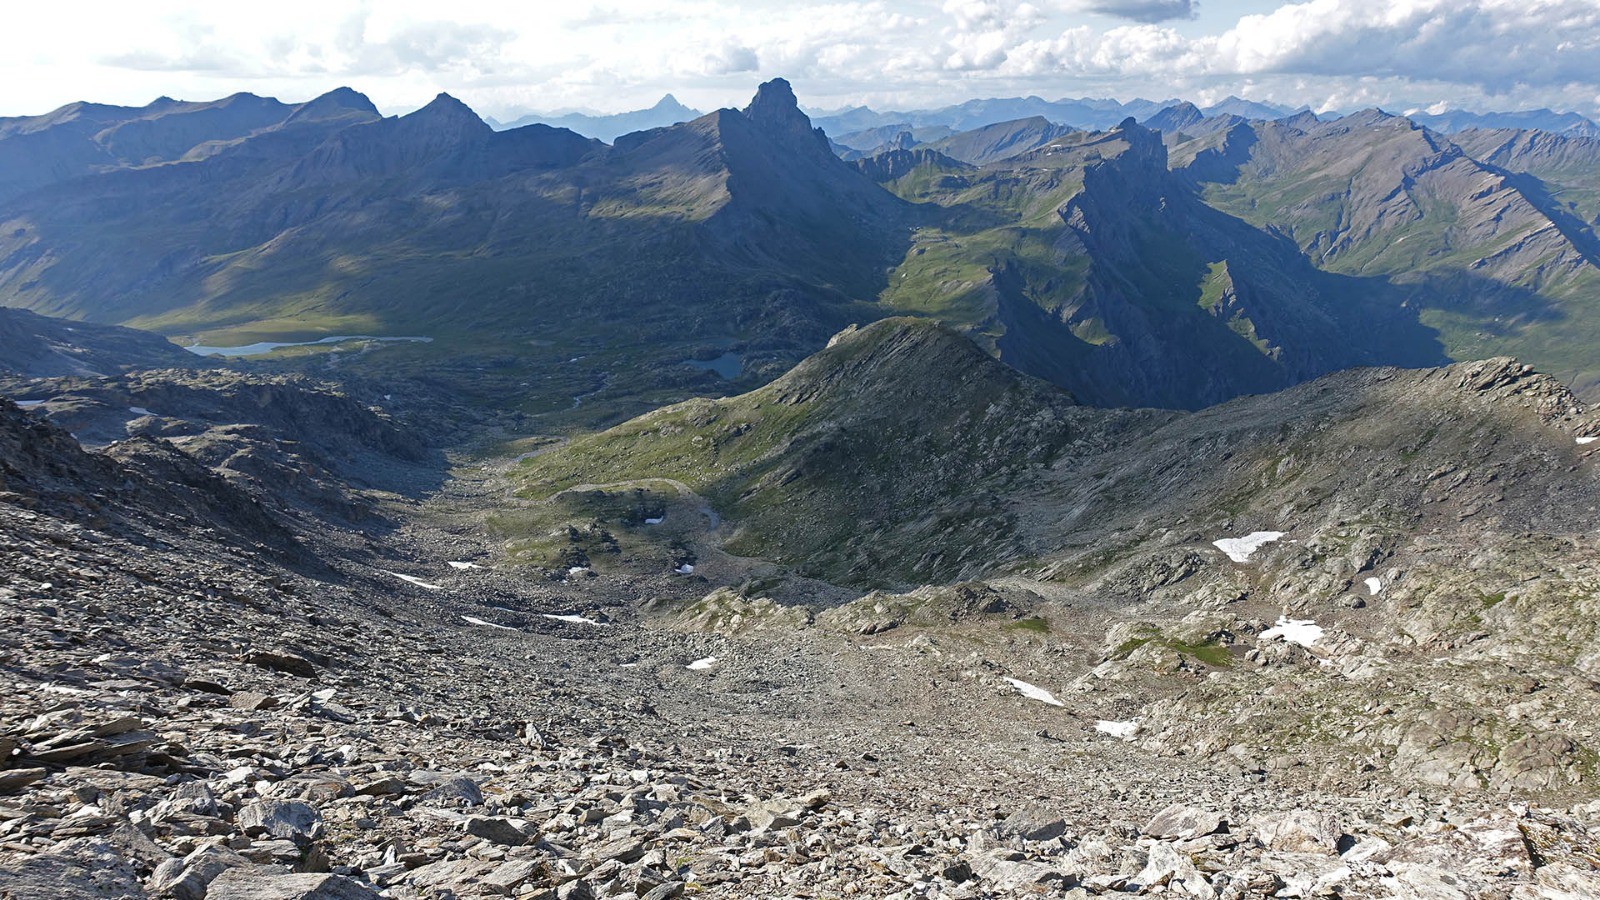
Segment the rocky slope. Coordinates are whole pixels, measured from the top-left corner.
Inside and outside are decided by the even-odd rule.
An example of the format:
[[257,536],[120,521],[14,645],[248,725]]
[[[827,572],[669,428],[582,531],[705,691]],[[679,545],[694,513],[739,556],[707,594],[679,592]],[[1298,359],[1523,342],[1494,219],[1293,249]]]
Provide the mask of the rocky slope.
[[534,458],[524,475],[528,496],[561,501],[593,484],[614,491],[631,486],[679,485],[702,496],[737,524],[728,549],[793,566],[802,574],[855,585],[946,579],[1008,557],[1012,531],[1003,495],[1018,478],[1059,455],[1063,447],[1102,444],[1123,417],[1080,410],[1067,395],[998,364],[961,336],[926,320],[890,319],[836,337],[831,346],[757,392],[723,400],[695,400],[657,412]]
[[1058,138],[1077,130],[1069,126],[1057,125],[1041,117],[1033,117],[1014,121],[998,123],[958,133],[930,143],[929,149],[973,165],[981,165],[1010,158],[1041,147]]
[[1013,367],[1059,384],[1091,405],[1197,408],[1245,393],[1275,390],[1353,364],[1429,365],[1445,361],[1441,348],[1386,282],[1319,272],[1291,243],[1206,205],[1187,179],[1171,174],[1162,136],[1131,121],[1108,133],[1077,133],[975,171],[943,163],[923,147],[857,163],[920,208],[923,223],[882,300],[892,306],[963,324]]
[[[1599,721],[1558,693],[1530,698],[1510,718],[1496,715],[1487,696],[1469,688],[1451,701],[1399,687],[1423,676],[1397,674],[1447,664],[1493,685],[1507,678],[1593,683],[1591,600],[1582,587],[1597,561],[1587,529],[1600,495],[1589,447],[1596,425],[1558,383],[1508,359],[1423,371],[1359,370],[1190,415],[1112,412],[1064,406],[1009,376],[1005,403],[972,390],[1006,370],[969,349],[967,364],[945,363],[955,337],[932,327],[890,321],[849,336],[761,393],[672,409],[539,455],[517,476],[554,516],[575,516],[553,534],[614,533],[615,562],[583,557],[577,570],[610,573],[667,568],[638,543],[671,537],[677,556],[738,590],[674,609],[683,622],[710,629],[840,627],[851,633],[876,634],[927,614],[929,598],[864,599],[859,610],[821,613],[816,604],[834,602],[806,579],[866,587],[979,577],[1013,592],[982,609],[1035,622],[1048,635],[1052,619],[1104,635],[1079,646],[1104,664],[1078,680],[1078,691],[1105,691],[1162,727],[1154,742],[1171,753],[1220,754],[1241,743],[1314,757],[1330,787],[1363,781],[1347,762],[1366,759],[1400,781],[1558,791],[1587,780]],[[1426,719],[1445,703],[1456,718],[1438,735],[1370,728],[1370,683],[1387,676],[1384,701],[1400,723]],[[1282,733],[1243,735],[1269,713],[1250,706],[1264,678],[1317,702],[1298,719],[1267,703]],[[1309,653],[1271,640],[1277,616],[1319,624]],[[681,494],[691,490],[726,520],[707,529],[660,529],[660,522],[699,518]],[[903,373],[929,399],[919,402],[883,388],[884,371]],[[627,491],[674,483],[681,496],[635,496],[638,516],[627,514]],[[802,386],[836,381],[865,389],[841,395]],[[1088,626],[1080,607],[1123,612]],[[949,418],[946,399],[989,418]],[[859,428],[880,438],[871,448],[850,437]],[[1316,677],[1306,664],[1329,666],[1338,677]],[[1207,686],[1171,692],[1198,674]],[[1232,546],[1250,534],[1265,548]]]
[[[1459,144],[1403,118],[1371,110],[1323,124],[1307,117],[1246,125],[1197,141],[1216,152],[1181,150],[1196,161],[1195,177],[1203,182],[1206,202],[1252,223],[1288,235],[1312,262],[1328,271],[1383,279],[1399,288],[1404,305],[1422,309],[1422,321],[1439,330],[1447,352],[1460,359],[1510,352],[1574,381],[1587,369],[1587,300],[1597,282],[1597,245],[1593,229],[1563,204],[1537,176],[1474,157]],[[1480,153],[1491,150],[1473,140]]]
[[75,323],[35,314],[23,309],[0,307],[0,371],[23,376],[37,377],[106,375],[135,368],[201,367],[209,364],[158,335],[130,329],[86,323]]
[[258,498],[290,510],[308,507],[315,517],[330,516],[356,521],[374,521],[373,504],[359,496],[364,489],[408,493],[433,480],[434,454],[413,433],[399,429],[386,413],[360,404],[329,385],[293,376],[254,376],[223,370],[197,372],[155,369],[115,377],[0,380],[0,384],[54,424],[69,429],[76,440],[121,455],[129,445],[171,447],[170,456],[192,459]]
[[257,499],[243,492],[194,459],[162,441],[140,438],[123,443],[106,454],[85,452],[67,432],[6,400],[0,403],[0,446],[6,451],[0,477],[5,500],[29,521],[43,516],[72,524],[67,527],[116,528],[138,523],[149,541],[162,532],[179,533],[192,529],[215,536],[219,546],[244,547],[284,563],[304,564],[310,560],[283,521]]
[[[1593,790],[1592,515],[1600,496],[1586,439],[1596,427],[1559,385],[1507,359],[1422,372],[1363,370],[1195,414],[1084,409],[931,323],[890,321],[857,330],[756,395],[691,404],[536,455],[513,473],[562,472],[631,480],[563,491],[619,549],[573,570],[527,566],[480,517],[539,514],[540,503],[505,497],[497,471],[473,459],[424,504],[385,503],[398,527],[378,532],[266,510],[314,548],[319,566],[296,566],[242,535],[148,513],[189,489],[78,445],[35,414],[0,407],[7,493],[0,495],[0,667],[0,893],[8,897],[645,897],[831,894],[909,897],[1103,896],[1582,897],[1599,874]],[[811,573],[896,571],[896,554],[950,544],[907,513],[965,495],[1006,509],[1011,536],[959,562],[985,581],[866,592],[806,577],[806,561],[729,555],[720,546],[784,518],[762,500],[805,511],[797,536],[842,525],[851,545]],[[150,372],[96,389],[193,390]],[[1286,532],[1249,552],[1210,541],[1268,529]],[[278,420],[279,439],[309,439],[322,419]],[[242,379],[229,390],[271,397],[289,388]],[[214,475],[207,496],[243,496]]]

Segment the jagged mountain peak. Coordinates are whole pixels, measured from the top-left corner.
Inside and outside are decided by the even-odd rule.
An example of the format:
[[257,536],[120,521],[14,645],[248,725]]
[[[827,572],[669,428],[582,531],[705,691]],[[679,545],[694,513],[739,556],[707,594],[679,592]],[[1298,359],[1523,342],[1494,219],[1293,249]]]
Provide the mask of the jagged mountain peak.
[[682,104],[672,93],[667,93],[650,109],[653,111],[661,112],[690,113],[694,111]]
[[797,99],[789,82],[782,78],[775,78],[760,85],[754,98],[742,112],[743,117],[766,134],[793,141],[795,147],[809,147],[815,156],[834,158],[828,139],[822,131],[814,128],[808,116],[800,110]]
[[354,117],[376,119],[381,118],[381,114],[367,96],[349,87],[338,87],[302,104],[291,114],[285,123],[296,123],[311,120],[325,120],[346,117]]
[[1145,120],[1145,126],[1163,131],[1177,131],[1191,127],[1207,118],[1200,108],[1192,103],[1185,101],[1167,107]]
[[756,95],[743,111],[744,115],[753,122],[766,127],[792,128],[799,124],[810,131],[810,120],[799,108],[797,99],[789,82],[782,78],[776,78],[759,85]]
[[308,102],[306,106],[318,105],[342,107],[377,113],[377,108],[366,95],[348,86],[341,86],[328,91]]
[[489,126],[468,106],[460,100],[445,92],[441,92],[428,104],[413,112],[401,117],[402,121],[420,122],[477,126],[486,131],[490,130]]
[[1297,129],[1303,130],[1315,127],[1323,121],[1312,111],[1308,109],[1282,119],[1278,120],[1280,124]]
[[1361,110],[1344,117],[1339,120],[1343,125],[1349,128],[1369,127],[1393,122],[1394,120],[1402,118],[1379,108],[1374,107]]

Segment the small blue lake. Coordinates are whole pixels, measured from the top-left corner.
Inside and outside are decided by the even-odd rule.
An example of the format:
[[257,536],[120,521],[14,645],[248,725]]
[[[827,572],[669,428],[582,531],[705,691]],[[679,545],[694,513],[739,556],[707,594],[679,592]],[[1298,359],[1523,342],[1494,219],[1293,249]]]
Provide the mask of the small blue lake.
[[199,356],[241,357],[265,354],[277,349],[287,347],[327,345],[353,341],[408,342],[430,343],[433,339],[429,337],[386,337],[353,335],[351,336],[333,336],[311,341],[293,342],[260,342],[252,344],[232,347],[209,346],[196,344],[183,348]]
[[701,370],[712,372],[725,379],[731,380],[738,378],[742,371],[742,361],[739,354],[732,352],[727,352],[716,358],[709,360],[685,360],[686,364]]

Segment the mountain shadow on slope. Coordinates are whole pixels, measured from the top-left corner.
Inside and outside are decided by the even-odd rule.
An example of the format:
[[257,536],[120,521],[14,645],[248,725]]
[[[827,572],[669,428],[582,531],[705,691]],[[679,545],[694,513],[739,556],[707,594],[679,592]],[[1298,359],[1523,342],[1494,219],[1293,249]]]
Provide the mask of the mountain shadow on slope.
[[843,586],[891,587],[1028,572],[1067,582],[1106,570],[1108,562],[1155,553],[1196,554],[1233,531],[1341,528],[1355,520],[1397,541],[1417,536],[1582,529],[1600,492],[1592,466],[1573,474],[1583,452],[1573,437],[1597,430],[1561,385],[1508,358],[1429,369],[1365,368],[1336,373],[1279,393],[1241,398],[1197,413],[1081,407],[1058,389],[1000,364],[969,340],[926,319],[889,319],[844,334],[782,378],[750,394],[673,405],[537,456],[517,473],[522,497],[558,504],[567,491],[627,490],[662,481],[677,482],[699,494],[726,518],[723,549]]
[[1084,402],[1102,406],[1201,407],[1244,394],[1276,390],[1347,366],[1385,364],[1425,366],[1447,361],[1437,340],[1386,281],[1319,272],[1284,238],[1205,205],[1187,181],[1169,172],[1161,136],[1128,120],[1112,132],[1070,134],[1030,152],[976,169],[961,169],[909,150],[859,165],[917,204],[925,225],[883,300],[892,307],[962,322],[1012,366],[1065,387]]
[[847,331],[789,373],[755,392],[720,400],[693,400],[652,413],[530,460],[519,476],[523,495],[543,499],[578,485],[670,479],[685,483],[738,524],[726,545],[731,552],[771,559],[818,577],[869,586],[941,580],[1012,556],[1013,521],[1005,494],[1068,446],[1094,446],[1145,414],[1092,410],[1079,406],[1063,391],[1004,366],[963,336],[929,320],[894,318]]
[[768,82],[744,111],[720,110],[685,124],[629,135],[611,148],[541,124],[497,133],[448,96],[402,118],[327,127],[315,146],[286,141],[275,131],[253,135],[225,153],[149,169],[124,169],[43,188],[0,207],[0,291],[15,303],[43,311],[191,335],[248,326],[251,334],[386,333],[493,336],[514,351],[531,337],[682,360],[686,343],[737,339],[792,362],[848,323],[876,317],[869,300],[883,288],[888,263],[905,253],[904,204],[834,157],[797,105],[786,82]]

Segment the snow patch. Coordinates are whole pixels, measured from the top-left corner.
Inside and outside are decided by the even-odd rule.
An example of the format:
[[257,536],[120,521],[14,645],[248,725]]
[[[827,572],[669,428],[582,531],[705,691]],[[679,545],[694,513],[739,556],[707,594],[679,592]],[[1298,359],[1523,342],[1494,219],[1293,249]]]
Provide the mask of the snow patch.
[[1278,540],[1284,536],[1285,532],[1273,531],[1252,532],[1243,538],[1227,538],[1214,541],[1214,546],[1221,550],[1235,563],[1247,563],[1252,555],[1264,545]]
[[139,416],[154,416],[156,415],[146,408],[134,406],[136,407],[129,407],[127,411]]
[[47,402],[46,400],[18,400],[14,401],[19,408],[24,409],[32,409],[40,406]]
[[675,568],[673,571],[678,574],[683,575],[687,575],[692,574],[695,570],[694,564],[684,563]]
[[1600,437],[1592,436],[1587,436],[1583,437],[1577,437],[1575,442],[1579,445],[1585,445],[1596,442]]
[[1010,683],[1020,694],[1028,698],[1050,705],[1059,707],[1064,706],[1051,692],[1021,680],[1005,676],[1006,681]]
[[1261,637],[1265,639],[1281,638],[1285,641],[1310,648],[1324,636],[1324,629],[1315,624],[1313,620],[1292,620],[1285,616],[1280,616],[1275,626],[1262,632]]
[[383,570],[385,573],[417,586],[432,590],[444,590],[443,586],[430,583],[418,577],[387,570]]
[[449,561],[447,564],[454,569],[460,570],[483,569],[483,566],[469,562],[459,561]]
[[1093,728],[1097,731],[1125,741],[1133,741],[1139,730],[1139,724],[1137,720],[1127,721],[1099,720]]
[[652,526],[662,524],[665,519],[664,515],[659,517],[648,517],[644,519],[644,524]]
[[576,624],[583,624],[595,626],[600,626],[604,623],[576,614],[540,614],[545,618],[552,620]]
[[574,566],[569,568],[568,572],[568,576],[580,575],[589,571],[589,568],[584,566]]
[[1383,583],[1381,579],[1376,577],[1367,577],[1364,582],[1371,595],[1375,596],[1380,593],[1383,587]]
[[698,659],[686,665],[687,669],[695,671],[703,671],[711,668],[719,662],[718,658],[714,656],[710,656],[704,658]]
[[461,618],[470,624],[480,626],[489,627],[504,630],[518,631],[515,627],[502,625],[478,618],[472,616],[462,615]]

